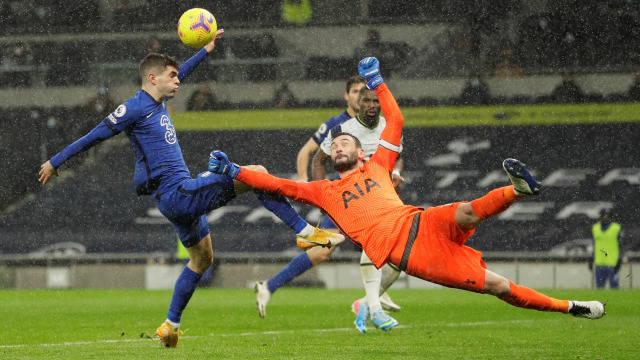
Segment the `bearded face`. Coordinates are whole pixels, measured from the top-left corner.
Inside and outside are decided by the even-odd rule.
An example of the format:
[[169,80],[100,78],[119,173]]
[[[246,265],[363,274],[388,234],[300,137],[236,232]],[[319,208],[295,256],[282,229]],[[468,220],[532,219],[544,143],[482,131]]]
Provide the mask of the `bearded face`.
[[331,156],[334,168],[338,172],[350,170],[357,167],[359,162],[364,158],[364,152],[356,139],[349,135],[340,135],[333,140],[331,148]]
[[339,172],[344,171],[351,169],[357,165],[358,161],[358,156],[357,152],[353,151],[354,152],[348,153],[342,152],[335,155],[333,159],[333,165],[335,170]]

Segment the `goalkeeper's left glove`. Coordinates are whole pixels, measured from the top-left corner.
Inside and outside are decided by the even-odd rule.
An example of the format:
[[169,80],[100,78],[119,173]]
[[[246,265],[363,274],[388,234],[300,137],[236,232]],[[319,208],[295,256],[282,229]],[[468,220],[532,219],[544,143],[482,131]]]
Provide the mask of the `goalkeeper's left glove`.
[[360,61],[358,68],[359,75],[365,78],[367,81],[366,87],[370,89],[374,89],[378,86],[385,82],[384,81],[381,76],[380,73],[379,61],[374,57],[368,57]]
[[209,161],[208,170],[213,173],[227,175],[235,179],[241,171],[240,166],[230,161],[225,153],[216,149],[215,151],[211,152]]

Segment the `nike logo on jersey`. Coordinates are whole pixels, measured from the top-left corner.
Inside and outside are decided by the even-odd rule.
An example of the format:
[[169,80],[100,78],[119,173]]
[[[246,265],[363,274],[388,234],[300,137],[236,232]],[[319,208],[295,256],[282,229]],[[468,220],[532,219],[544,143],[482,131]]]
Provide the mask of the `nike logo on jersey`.
[[[368,178],[364,180],[364,186],[357,183],[354,184],[354,192],[348,190],[343,192],[342,195],[345,209],[347,209],[349,201],[355,200],[359,199],[367,194],[371,191],[371,188],[376,187],[380,188],[382,187],[372,179]],[[364,187],[364,191],[363,188]]]

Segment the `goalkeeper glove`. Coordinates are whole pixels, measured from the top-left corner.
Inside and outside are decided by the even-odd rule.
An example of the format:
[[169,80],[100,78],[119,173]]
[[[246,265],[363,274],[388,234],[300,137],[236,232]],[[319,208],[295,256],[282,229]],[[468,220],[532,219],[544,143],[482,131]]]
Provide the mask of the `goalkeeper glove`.
[[218,174],[227,175],[235,179],[240,172],[241,172],[241,168],[236,163],[230,162],[227,156],[223,151],[216,150],[212,152],[211,151],[208,168],[208,171]]
[[378,86],[385,82],[384,81],[381,76],[380,73],[379,61],[374,57],[368,57],[362,60],[361,60],[358,66],[358,70],[359,74],[367,80],[366,86],[370,89],[374,89]]

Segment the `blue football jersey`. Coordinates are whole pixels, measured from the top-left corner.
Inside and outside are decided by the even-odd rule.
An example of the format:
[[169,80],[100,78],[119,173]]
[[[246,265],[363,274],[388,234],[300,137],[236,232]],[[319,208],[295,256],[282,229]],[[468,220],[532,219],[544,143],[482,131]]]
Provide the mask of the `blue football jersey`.
[[162,193],[179,182],[191,176],[186,165],[179,145],[174,127],[166,106],[166,99],[159,104],[146,91],[141,90],[136,93],[135,97],[131,98],[121,105],[105,119],[104,123],[116,133],[124,131],[129,138],[132,146],[137,156],[137,161],[134,176],[134,183],[137,193],[141,195],[151,194],[157,189]]
[[[76,141],[51,158],[50,162],[54,168],[58,168],[63,162],[81,152],[123,131],[127,134],[137,156],[137,160],[134,176],[134,184],[138,195],[151,195],[157,190],[162,193],[186,178],[190,178],[190,174],[183,157],[177,138],[175,130],[166,105],[166,98],[158,102],[144,90],[140,90],[134,96],[122,104],[89,133]],[[207,54],[206,49],[202,49],[178,68],[178,77],[181,81],[194,70]]]
[[343,123],[352,117],[345,111],[338,115],[329,119],[322,124],[320,126],[317,131],[313,134],[312,138],[314,139],[317,144],[321,144],[325,139],[328,135],[330,130],[336,126]]

